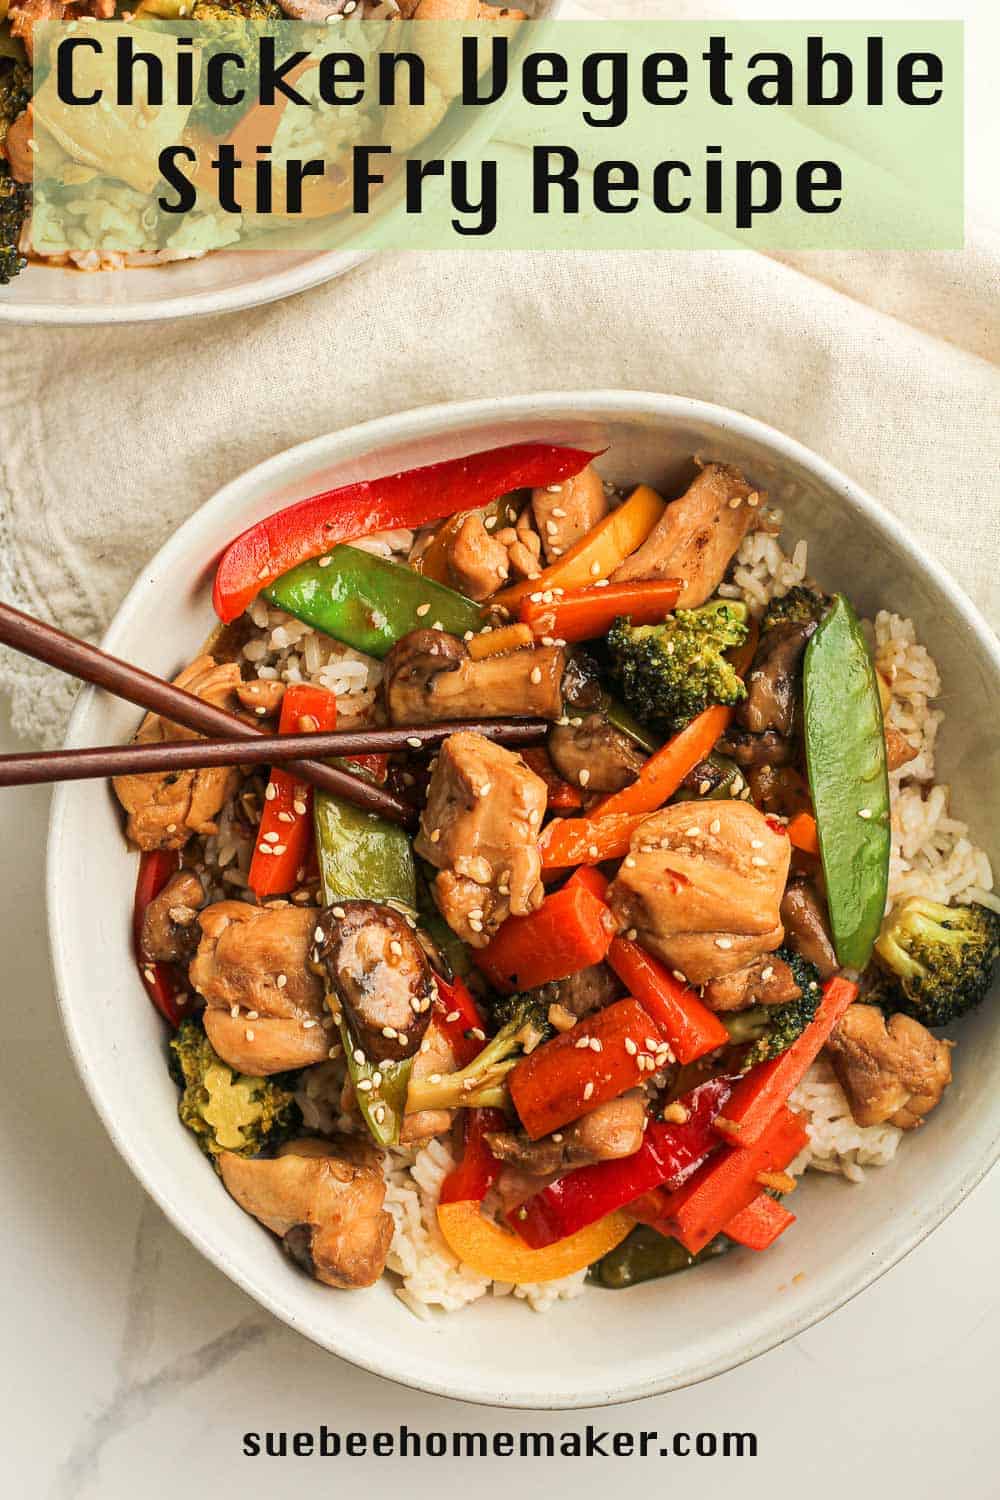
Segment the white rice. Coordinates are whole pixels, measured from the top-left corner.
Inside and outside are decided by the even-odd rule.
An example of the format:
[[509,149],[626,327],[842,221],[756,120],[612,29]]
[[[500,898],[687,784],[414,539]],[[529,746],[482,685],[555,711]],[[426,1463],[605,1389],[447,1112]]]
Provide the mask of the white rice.
[[904,1132],[889,1124],[861,1127],[854,1121],[845,1095],[828,1060],[821,1054],[790,1098],[790,1107],[806,1113],[809,1144],[789,1167],[790,1174],[798,1176],[809,1168],[843,1176],[856,1184],[864,1179],[864,1166],[884,1166],[893,1158]]

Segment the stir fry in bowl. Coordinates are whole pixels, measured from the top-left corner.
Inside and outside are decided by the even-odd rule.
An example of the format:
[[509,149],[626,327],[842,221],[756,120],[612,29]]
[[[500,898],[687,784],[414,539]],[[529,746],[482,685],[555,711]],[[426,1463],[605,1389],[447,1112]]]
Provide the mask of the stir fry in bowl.
[[[128,840],[141,852],[133,922],[140,974],[167,1024],[180,1116],[236,1201],[274,1234],[301,1270],[334,1288],[364,1288],[387,1273],[416,1313],[510,1290],[540,1310],[592,1283],[618,1288],[687,1268],[738,1246],[762,1252],[795,1224],[788,1198],[809,1166],[857,1180],[935,1112],[952,1078],[957,1020],[985,997],[1000,950],[1000,912],[988,863],[933,782],[938,672],[909,622],[887,612],[860,622],[830,563],[780,545],[781,518],[750,477],[721,462],[698,462],[682,495],[603,483],[592,453],[523,443],[327,492],[272,515],[233,541],[219,563],[213,595],[220,629],[176,680],[190,692],[281,734],[394,725],[406,731],[405,751],[362,755],[346,769],[393,792],[413,811],[410,829],[297,780],[291,769],[215,769],[118,778]],[[493,741],[484,722],[514,718],[538,725],[538,744],[518,752]],[[179,738],[183,730],[149,717],[139,739]],[[430,752],[417,731],[471,722],[452,731]]]

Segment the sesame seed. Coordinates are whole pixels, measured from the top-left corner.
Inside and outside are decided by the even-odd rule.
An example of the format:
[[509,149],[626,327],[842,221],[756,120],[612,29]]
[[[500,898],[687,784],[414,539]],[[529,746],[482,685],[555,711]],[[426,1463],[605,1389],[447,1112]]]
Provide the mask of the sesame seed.
[[590,1050],[596,1053],[599,1053],[603,1051],[603,1045],[597,1037],[590,1037]]
[[589,1100],[592,1096],[594,1092],[594,1085],[593,1081],[588,1081],[583,1091],[583,1096],[584,1100]]
[[547,535],[552,536],[556,535],[558,532],[558,527],[555,521],[551,520],[546,522],[546,531]]
[[759,849],[763,847],[763,841],[759,839],[752,839],[751,842],[751,848],[755,849]]
[[552,484],[547,486],[547,492],[557,494],[562,492],[563,486],[560,484]]
[[718,834],[721,829],[721,824],[720,820],[716,818],[709,824],[709,831],[713,834]]
[[303,1029],[311,1029],[316,1027],[318,1023],[315,1019],[309,1019],[302,1021]]
[[729,502],[729,508],[734,509],[740,508],[742,504],[742,497],[733,497]]
[[252,1009],[247,1011],[247,1019],[251,1020],[255,1020],[259,1018],[259,1013],[256,1009]]
[[276,856],[284,854],[287,850],[287,846],[281,843],[272,845],[272,853]]
[[624,863],[627,868],[635,868],[637,863],[634,857],[629,856],[625,859]]
[[255,715],[263,717],[266,716],[267,712],[266,706],[259,705],[254,708]]
[[492,789],[492,783],[488,782],[484,782],[478,790],[478,795],[481,799],[487,797]]
[[433,622],[432,629],[440,631],[444,630],[443,622],[438,620]]
[[328,555],[323,557],[318,560],[318,564],[320,568],[325,568],[331,565],[333,559]]
[[732,939],[725,937],[720,937],[715,940],[715,944],[719,949],[726,950],[731,949],[733,945]]
[[460,1013],[457,1009],[451,1011],[446,1014],[445,1019],[446,1023],[454,1023],[460,1019]]
[[469,1035],[474,1039],[481,1042],[486,1041],[485,1033],[480,1027],[474,1027],[469,1029]]
[[561,1144],[564,1138],[563,1134],[561,1132],[553,1134],[552,1139],[556,1144]]
[[356,1086],[359,1091],[366,1093],[373,1091],[373,1082],[369,1079],[362,1079],[358,1081]]
[[293,808],[295,813],[300,816],[306,815],[307,811],[307,803],[297,800],[293,802]]
[[636,941],[638,936],[638,929],[634,927],[627,930],[626,936],[629,941]]
[[382,1075],[380,1071],[376,1071],[373,1075],[372,1080],[373,1085],[376,1089],[382,1084]]
[[352,1054],[354,1061],[359,1064],[364,1064],[366,1060],[365,1054],[361,1048],[355,1048]]
[[583,722],[582,716],[575,716],[569,720],[571,727],[580,727]]
[[630,1037],[626,1037],[624,1044],[626,1052],[631,1056],[636,1056],[638,1052],[637,1044]]
[[561,507],[553,507],[551,513],[553,517],[563,519],[566,515],[565,509]]
[[574,1043],[575,1048],[579,1050],[585,1050],[589,1049],[590,1041],[589,1037],[585,1036],[580,1036]]
[[439,842],[441,835],[441,828],[435,828],[429,835],[430,842],[435,843]]
[[760,503],[760,498],[759,494],[754,493],[747,498],[747,505],[751,508],[756,508]]
[[553,558],[557,558],[563,556],[564,549],[552,546],[550,549],[550,554]]
[[655,1039],[648,1036],[644,1040],[647,1048],[651,1053],[655,1053],[659,1048],[661,1044]]
[[421,1010],[421,1006],[418,997],[413,996],[410,1002],[411,1007],[415,1013],[419,1014]]
[[594,578],[598,578],[601,571],[600,563],[596,561],[591,564],[590,573]]
[[686,975],[678,969],[674,969],[672,972],[673,977],[680,983],[687,983]]
[[328,1057],[332,1060],[336,1059],[341,1056],[342,1050],[341,1046],[338,1044],[333,1044],[328,1050]]
[[257,852],[263,855],[270,855],[272,852],[270,845],[264,844],[257,845]]
[[273,783],[269,783],[265,791],[265,800],[270,801],[274,800],[277,794],[277,790]]
[[762,970],[761,975],[762,981],[767,982],[774,976],[774,970],[773,966],[768,966]]
[[707,779],[700,781],[698,789],[699,795],[704,796],[711,790],[711,781]]
[[532,684],[537,685],[541,683],[542,677],[541,669],[536,665],[530,672],[530,680]]
[[420,749],[422,744],[421,739],[417,736],[407,737],[407,743],[411,748]]
[[177,827],[176,823],[171,823],[167,825],[166,831],[169,833],[174,833]]
[[279,842],[279,835],[275,832],[271,831],[263,835],[264,842],[275,844]]
[[278,820],[284,823],[293,823],[294,819],[293,815],[285,811],[281,811],[277,815]]
[[430,604],[425,602],[417,607],[415,612],[417,616],[422,618],[430,612]]
[[240,1008],[238,1004],[233,1004],[230,1008],[230,1014],[233,1019],[238,1018],[240,1013]]
[[382,1028],[382,1035],[388,1039],[395,1039],[398,1034],[395,1028],[390,1025],[388,1025]]
[[593,586],[603,588],[609,586],[611,580],[605,579],[601,579]]
[[529,595],[530,601],[534,603],[542,602],[542,592],[534,592]]
[[591,779],[591,772],[585,768],[579,772],[579,782],[582,787],[586,787]]
[[691,826],[686,831],[686,836],[693,839],[701,836],[701,830],[696,826]]
[[596,860],[599,856],[599,849],[597,845],[590,845],[588,849],[588,857]]
[[872,816],[872,810],[869,808],[859,809],[858,816],[864,819],[870,819]]
[[252,1029],[248,1029],[245,1033],[245,1038],[247,1042],[251,1042],[255,1039],[255,1034]]
[[483,523],[485,528],[489,531],[493,530],[497,526],[499,518],[495,515],[491,515],[486,517]]
[[345,919],[346,913],[343,907],[339,906],[332,907],[332,914],[337,920],[341,920]]
[[384,1104],[379,1104],[374,1111],[374,1117],[377,1123],[381,1125],[385,1119],[386,1110]]

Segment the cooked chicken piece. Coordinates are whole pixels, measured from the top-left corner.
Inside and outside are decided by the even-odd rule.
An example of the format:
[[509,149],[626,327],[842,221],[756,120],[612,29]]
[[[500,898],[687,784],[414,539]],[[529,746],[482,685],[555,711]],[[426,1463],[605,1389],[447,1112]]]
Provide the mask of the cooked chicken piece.
[[7,128],[0,149],[0,157],[6,155],[11,175],[16,182],[29,183],[33,180],[34,160],[32,145],[34,138],[33,110],[30,102],[27,107]]
[[757,735],[732,724],[718,744],[719,752],[733,759],[742,769],[755,768],[767,765],[778,767],[792,764],[796,757],[795,744],[771,729]]
[[758,1004],[782,1004],[798,998],[802,993],[789,965],[782,959],[771,955],[762,955],[747,967],[710,981],[702,990],[702,999],[709,1008],[717,1012],[731,1012],[743,1010]]
[[624,988],[613,970],[607,964],[599,963],[588,967],[565,979],[545,985],[539,992],[547,1004],[561,1006],[574,1020],[579,1020],[621,998],[624,993]]
[[827,917],[820,897],[811,882],[803,878],[790,880],[781,902],[780,913],[785,929],[789,946],[817,968],[822,979],[829,978],[839,967],[829,930]]
[[541,536],[547,562],[552,563],[584,536],[608,513],[609,505],[603,483],[593,466],[588,465],[583,471],[557,485],[535,489],[532,493],[532,507],[535,523]]
[[915,759],[918,753],[918,749],[912,745],[903,733],[894,726],[886,724],[885,729],[885,736],[887,756],[887,769],[891,772],[898,770],[904,765]]
[[[426,1078],[433,1073],[448,1074],[456,1069],[457,1061],[446,1034],[432,1019],[412,1064],[411,1079]],[[400,1136],[400,1144],[406,1146],[446,1133],[453,1124],[455,1111],[443,1110],[423,1110],[404,1116]]]
[[217,1157],[224,1184],[237,1203],[282,1239],[283,1248],[300,1267],[321,1282],[342,1290],[371,1286],[383,1273],[393,1231],[393,1218],[384,1210],[385,1182],[378,1152],[368,1140],[346,1136],[329,1141],[306,1137],[284,1144],[274,1159],[247,1159],[228,1152]]
[[436,901],[450,927],[471,947],[484,947],[508,914],[523,915],[536,909],[544,897],[537,839],[547,800],[545,783],[515,754],[471,732],[452,735],[442,744],[432,776],[414,850],[439,870],[433,886]]
[[778,831],[750,804],[740,801],[674,804],[646,819],[633,836],[630,851],[610,889],[610,905],[622,929],[636,929],[639,942],[696,985],[747,967],[753,959],[778,947],[784,937],[778,909],[789,869],[791,845],[783,830]]
[[753,734],[774,731],[786,738],[791,736],[795,723],[802,660],[809,640],[815,632],[818,622],[810,620],[805,622],[784,622],[773,626],[762,635],[747,677],[747,697],[735,712],[739,723]]
[[373,1061],[399,1061],[416,1053],[427,1029],[434,992],[433,978],[428,958],[402,915],[388,906],[362,900],[346,900],[317,915],[312,962],[325,973],[329,994],[335,995],[346,1012],[351,1031],[365,1055]]
[[534,526],[530,507],[525,507],[513,526],[506,527],[496,533],[496,539],[505,547],[508,557],[509,568],[515,580],[529,580],[539,576],[542,570],[541,559],[542,545],[540,536]]
[[478,512],[467,516],[447,548],[447,568],[451,585],[467,597],[480,602],[486,600],[506,582],[509,576],[510,566],[507,548],[491,534]]
[[548,1176],[601,1161],[619,1159],[633,1155],[642,1145],[646,1103],[642,1090],[633,1090],[598,1107],[555,1135],[532,1141],[523,1133],[511,1131],[488,1132],[485,1138],[493,1154],[505,1163],[534,1176]]
[[682,497],[668,505],[661,519],[643,545],[619,567],[612,577],[612,583],[677,577],[685,580],[676,607],[693,608],[705,602],[715,591],[744,536],[759,528],[764,495],[754,489],[737,469],[714,463],[706,465]]
[[328,1056],[329,1040],[323,985],[308,967],[308,957],[317,915],[315,910],[286,906],[261,907],[229,900],[210,905],[199,916],[202,938],[189,972],[190,983],[206,999],[205,1030],[214,1049],[232,1067],[255,1077],[321,1062]]
[[[214,819],[235,789],[238,775],[236,769],[215,768],[199,770],[128,775],[114,778],[113,787],[128,816],[126,831],[128,839],[142,851],[182,848],[193,834],[213,834],[218,830]],[[175,685],[215,706],[231,711],[236,707],[236,691],[241,682],[239,666],[235,663],[217,663],[211,656],[201,656],[175,678]],[[135,737],[138,744],[198,738],[193,732],[162,719],[159,715],[148,715]]]
[[922,1024],[903,1014],[894,1014],[888,1023],[878,1007],[861,1004],[851,1005],[827,1044],[835,1072],[846,1095],[855,1121],[862,1127],[888,1122],[904,1130],[916,1128],[938,1103],[951,1079],[950,1044],[936,1039]]
[[566,780],[591,793],[610,793],[619,791],[634,780],[647,758],[628,737],[613,727],[601,713],[587,715],[581,724],[558,724],[549,732],[548,745],[550,757],[560,775]]
[[152,962],[189,962],[193,955],[201,937],[197,914],[206,900],[201,880],[191,871],[182,869],[172,876],[160,893],[148,905],[143,917],[140,945],[142,957]]
[[556,720],[562,713],[561,686],[566,656],[561,648],[545,647],[516,651],[504,656],[472,660],[459,639],[438,631],[411,632],[394,646],[385,662],[385,698],[390,720],[395,725],[419,724],[452,719],[522,715]]
[[256,717],[261,718],[273,717],[279,713],[285,693],[285,684],[277,680],[258,679],[240,684],[236,690],[236,695],[241,705]]

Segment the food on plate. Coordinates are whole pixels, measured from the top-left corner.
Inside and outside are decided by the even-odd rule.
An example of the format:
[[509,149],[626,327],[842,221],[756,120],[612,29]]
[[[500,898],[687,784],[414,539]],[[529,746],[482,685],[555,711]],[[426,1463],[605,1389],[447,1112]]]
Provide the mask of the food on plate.
[[[911,623],[884,611],[863,623],[838,585],[836,562],[780,546],[781,517],[748,475],[708,462],[686,488],[605,484],[595,454],[525,443],[339,488],[274,514],[236,538],[218,563],[214,596],[221,627],[177,682],[281,735],[346,727],[445,725],[442,742],[343,762],[348,772],[392,789],[413,811],[408,829],[299,781],[281,766],[124,777],[115,782],[127,838],[140,854],[132,925],[140,977],[167,1024],[181,1117],[235,1201],[276,1236],[296,1267],[332,1288],[365,1288],[385,1275],[419,1316],[510,1290],[540,1310],[591,1285],[618,1289],[699,1266],[732,1249],[763,1254],[795,1226],[787,1199],[808,1166],[856,1179],[891,1160],[906,1131],[931,1128],[961,1058],[959,1017],[985,999],[1000,952],[1000,910],[989,865],[933,780],[939,678]],[[545,741],[519,753],[456,721],[526,717]],[[181,739],[187,732],[150,716],[137,737]]]

